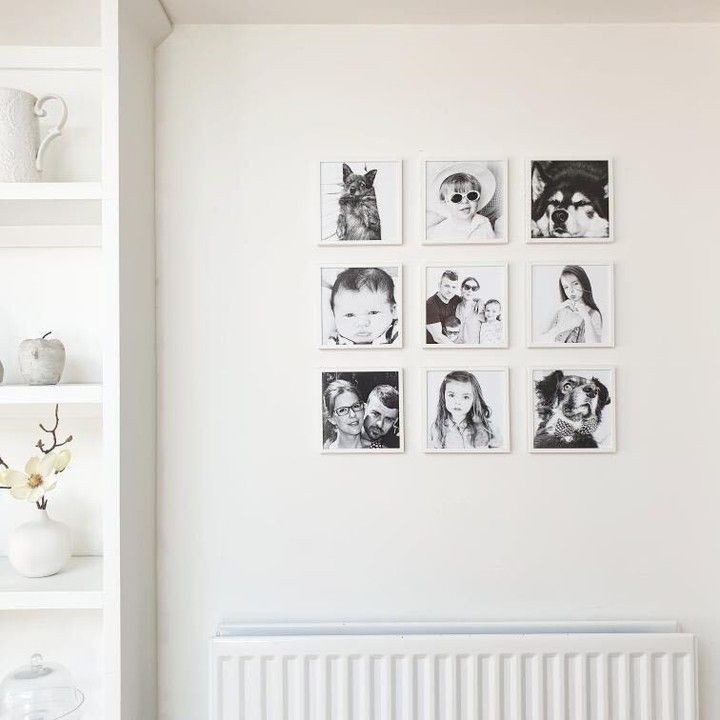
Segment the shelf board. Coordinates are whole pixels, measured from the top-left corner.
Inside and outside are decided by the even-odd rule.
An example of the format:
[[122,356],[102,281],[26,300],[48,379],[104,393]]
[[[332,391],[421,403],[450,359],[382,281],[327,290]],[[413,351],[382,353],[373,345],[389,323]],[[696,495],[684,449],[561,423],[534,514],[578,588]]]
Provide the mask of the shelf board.
[[102,400],[102,386],[98,384],[60,384],[45,386],[13,385],[0,385],[0,405],[47,404],[100,404]]
[[16,182],[14,183],[0,183],[0,200],[102,200],[102,187],[100,182],[34,182],[26,183]]
[[68,70],[77,71],[102,70],[102,50],[98,47],[76,47],[62,46],[52,47],[30,46],[1,46],[0,51],[0,69],[25,70]]
[[44,248],[67,247],[101,247],[102,241],[102,225],[19,225],[17,226],[0,226],[0,248]]
[[0,610],[53,609],[102,609],[104,600],[102,587],[103,569],[103,557],[73,557],[64,570],[56,575],[45,578],[26,578],[16,573],[6,557],[0,557]]

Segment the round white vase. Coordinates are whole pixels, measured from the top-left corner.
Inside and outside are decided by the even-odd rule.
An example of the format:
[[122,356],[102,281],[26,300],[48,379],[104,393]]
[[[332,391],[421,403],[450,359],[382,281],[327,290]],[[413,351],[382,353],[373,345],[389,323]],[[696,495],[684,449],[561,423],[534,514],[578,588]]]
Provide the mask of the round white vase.
[[18,573],[26,577],[46,577],[58,573],[67,563],[71,554],[71,534],[69,528],[64,523],[53,520],[49,517],[46,510],[40,510],[38,519],[21,524],[12,532],[9,540],[8,557],[11,564]]

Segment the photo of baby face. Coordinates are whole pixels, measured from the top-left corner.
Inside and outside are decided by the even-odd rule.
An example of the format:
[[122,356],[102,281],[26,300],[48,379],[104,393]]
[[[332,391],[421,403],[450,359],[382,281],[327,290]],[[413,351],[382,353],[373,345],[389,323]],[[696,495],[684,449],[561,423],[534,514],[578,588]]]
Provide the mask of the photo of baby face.
[[326,266],[321,269],[321,347],[370,348],[388,346],[401,347],[400,315],[401,289],[401,270],[399,266],[376,267],[334,267]]

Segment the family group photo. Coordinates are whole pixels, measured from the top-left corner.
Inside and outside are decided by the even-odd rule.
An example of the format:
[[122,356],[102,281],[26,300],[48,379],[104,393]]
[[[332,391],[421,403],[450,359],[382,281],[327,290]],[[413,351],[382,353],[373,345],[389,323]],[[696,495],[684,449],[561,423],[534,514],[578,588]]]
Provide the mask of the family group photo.
[[326,371],[321,372],[322,424],[322,452],[401,452],[403,448],[401,372],[397,370]]
[[402,243],[402,165],[400,161],[341,160],[337,161],[324,161],[320,163],[320,245],[392,245]]
[[612,181],[611,164],[609,160],[532,160],[529,164],[529,181],[528,196],[530,207],[530,242],[563,242],[567,241],[598,242],[610,242],[612,238]]
[[432,369],[426,371],[425,386],[425,416],[426,438],[425,451],[432,452],[509,452],[509,413],[508,372],[506,368],[495,369],[485,368],[465,368],[461,369]]
[[529,345],[536,347],[612,347],[614,342],[613,264],[538,264],[528,265],[528,280],[530,311],[528,318]]
[[378,267],[356,267],[322,266],[320,270],[320,346],[326,348],[372,348],[391,347],[398,348],[402,346],[401,314],[402,292],[400,265]]
[[427,160],[424,165],[425,205],[426,219],[425,244],[484,243],[504,243],[508,242],[507,225],[507,161],[449,161]]
[[507,266],[503,264],[457,266],[453,265],[433,265],[425,267],[424,289],[425,311],[425,347],[436,347],[446,345],[481,348],[488,347],[508,347],[508,319]]
[[565,368],[561,369],[534,369],[530,371],[530,405],[533,409],[531,420],[529,448],[536,452],[613,452],[615,448],[615,393],[614,370],[610,368]]

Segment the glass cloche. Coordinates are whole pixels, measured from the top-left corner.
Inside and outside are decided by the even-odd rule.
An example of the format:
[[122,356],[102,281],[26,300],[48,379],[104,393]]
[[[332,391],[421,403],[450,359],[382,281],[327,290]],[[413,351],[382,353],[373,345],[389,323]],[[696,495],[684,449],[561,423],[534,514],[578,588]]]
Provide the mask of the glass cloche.
[[6,676],[0,684],[0,720],[77,720],[80,716],[78,711],[84,701],[84,695],[76,686],[68,670],[59,664],[45,662],[40,654],[36,654],[31,657],[29,665],[19,667]]

